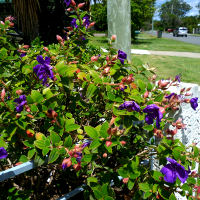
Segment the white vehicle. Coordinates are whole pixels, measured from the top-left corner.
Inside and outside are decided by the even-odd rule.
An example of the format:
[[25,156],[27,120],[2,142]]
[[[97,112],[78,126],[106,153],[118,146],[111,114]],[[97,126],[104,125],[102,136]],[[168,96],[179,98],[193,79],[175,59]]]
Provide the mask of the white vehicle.
[[182,36],[183,38],[183,36],[187,37],[188,31],[189,30],[185,27],[178,27],[180,28],[176,28],[173,32],[173,33],[174,38],[176,36],[177,37]]

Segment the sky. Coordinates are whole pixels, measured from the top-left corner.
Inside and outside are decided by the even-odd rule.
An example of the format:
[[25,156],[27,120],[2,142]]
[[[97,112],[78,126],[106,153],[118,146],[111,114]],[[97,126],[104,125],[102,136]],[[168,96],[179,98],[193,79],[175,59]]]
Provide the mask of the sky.
[[[187,16],[191,16],[198,15],[198,8],[197,10],[196,6],[200,1],[200,0],[183,0],[187,3],[191,5],[190,6],[193,8],[190,10],[191,11],[187,13]],[[156,7],[158,7],[167,1],[168,0],[157,0],[156,3]],[[154,16],[154,19],[159,19],[158,12],[156,12]]]

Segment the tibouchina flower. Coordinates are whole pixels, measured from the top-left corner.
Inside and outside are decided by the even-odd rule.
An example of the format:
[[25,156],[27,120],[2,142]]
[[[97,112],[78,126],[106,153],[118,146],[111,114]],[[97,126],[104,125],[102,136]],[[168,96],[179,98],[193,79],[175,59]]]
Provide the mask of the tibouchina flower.
[[161,169],[161,174],[162,172],[165,176],[164,175],[164,180],[169,183],[173,183],[175,182],[177,177],[179,178],[182,183],[183,183],[187,180],[188,176],[188,175],[190,172],[190,170],[187,171],[183,166],[178,163],[177,162],[176,160],[169,158],[167,158],[167,162],[168,161],[171,163],[166,165]]
[[160,126],[160,123],[163,116],[162,111],[161,113],[158,106],[156,106],[158,105],[153,104],[149,105],[145,108],[144,108],[143,112],[148,114],[145,117],[145,119],[146,123],[150,125],[151,124],[153,124],[153,120],[156,119],[156,126],[159,130]]
[[71,1],[72,0],[64,0],[64,2],[65,2],[67,7],[70,5]]
[[75,28],[78,28],[78,25],[76,23],[76,19],[74,17],[71,22],[71,26]]
[[124,60],[127,59],[127,54],[124,52],[120,50],[118,52],[118,59],[120,60],[121,64],[124,64]]
[[18,99],[17,97],[14,101],[15,102],[19,105],[16,106],[16,110],[18,113],[22,111],[23,110],[23,106],[27,103],[26,98],[26,96],[25,95],[21,95],[21,97],[20,95]]
[[196,97],[197,98],[192,98],[190,101],[191,106],[195,111],[198,106],[198,98]]
[[126,101],[121,105],[119,106],[119,110],[124,110],[125,109],[130,112],[133,111],[134,111],[140,112],[140,106],[136,103],[133,101]]
[[7,151],[3,148],[5,147],[0,147],[0,159],[3,159],[7,157],[8,156]]
[[83,24],[87,29],[90,24],[89,16],[87,14],[84,18],[83,16]]
[[47,81],[48,77],[53,80],[54,80],[54,75],[52,69],[52,67],[50,65],[50,59],[49,57],[45,57],[45,61],[41,55],[40,55],[38,56],[37,57],[37,61],[41,64],[36,65],[33,69],[33,70],[36,74],[40,80],[43,80],[42,84],[48,86]]

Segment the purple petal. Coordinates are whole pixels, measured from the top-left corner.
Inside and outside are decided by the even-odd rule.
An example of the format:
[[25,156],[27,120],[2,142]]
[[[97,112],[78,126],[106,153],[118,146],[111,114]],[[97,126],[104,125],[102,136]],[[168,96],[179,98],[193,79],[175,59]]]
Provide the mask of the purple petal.
[[3,148],[5,147],[0,147],[0,159],[3,159],[7,157],[8,156],[7,151]]
[[174,183],[175,182],[177,177],[176,172],[176,171],[173,166],[172,164],[168,164],[161,169],[161,173],[163,173],[165,175],[164,178],[165,181],[170,183]]
[[188,176],[188,172],[186,171],[184,167],[177,163],[176,168],[176,174],[182,183],[183,183],[187,180]]
[[190,101],[191,106],[195,111],[198,106],[198,98],[196,97],[197,98],[192,98]]
[[38,55],[40,56],[37,56],[37,60],[40,64],[44,64],[45,62],[43,59],[42,55]]

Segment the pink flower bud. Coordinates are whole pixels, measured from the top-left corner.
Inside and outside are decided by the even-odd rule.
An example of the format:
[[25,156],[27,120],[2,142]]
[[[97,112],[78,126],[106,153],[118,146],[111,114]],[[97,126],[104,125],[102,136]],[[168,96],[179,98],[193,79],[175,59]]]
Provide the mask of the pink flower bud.
[[92,62],[98,61],[99,57],[100,56],[92,56],[91,59]]
[[115,42],[114,41],[116,40],[117,36],[116,35],[112,35],[111,37],[111,41]]
[[42,48],[47,52],[49,51],[47,47]]
[[123,183],[126,184],[128,183],[129,179],[130,178],[123,178]]
[[122,146],[126,145],[126,141],[120,141],[121,145],[124,145]]
[[24,92],[21,90],[17,90],[16,93],[18,95],[20,95]]
[[63,41],[62,37],[58,35],[56,35],[56,39],[60,42]]
[[71,5],[75,7],[76,5],[76,4],[74,0],[71,0]]
[[113,143],[111,141],[106,141],[106,146],[108,147]]
[[71,27],[66,27],[69,31],[73,31],[74,29]]
[[147,90],[144,94],[144,98],[147,98],[149,96],[149,92]]
[[66,9],[68,12],[70,12],[74,10],[73,8],[70,8]]
[[193,94],[189,93],[186,93],[185,96],[191,96]]
[[80,164],[77,164],[73,165],[73,168],[76,170],[74,171],[79,171],[81,168]]
[[79,10],[80,8],[84,7],[85,3],[81,3],[79,4],[78,5]]
[[165,108],[163,107],[159,107],[159,111],[163,114],[165,113]]
[[4,25],[6,24],[2,21],[0,21],[1,24]]
[[191,90],[191,86],[190,88],[187,88],[186,91],[190,91]]
[[10,22],[9,25],[10,27],[14,27],[14,23],[12,22]]
[[109,56],[106,56],[106,61],[108,62],[110,60]]
[[155,75],[153,75],[152,78],[152,80],[155,80],[157,76]]
[[107,153],[104,153],[103,156],[103,158],[107,158]]
[[5,92],[5,88],[3,88],[1,92],[1,99],[4,103]]
[[23,48],[25,49],[27,49],[31,46],[27,45],[24,45]]
[[110,69],[110,67],[106,67],[103,72],[105,74],[109,73]]
[[93,22],[89,24],[88,28],[90,28],[94,26],[95,24],[95,22]]
[[62,168],[64,169],[70,167],[72,164],[71,158],[66,158],[68,159],[64,159],[62,163]]

